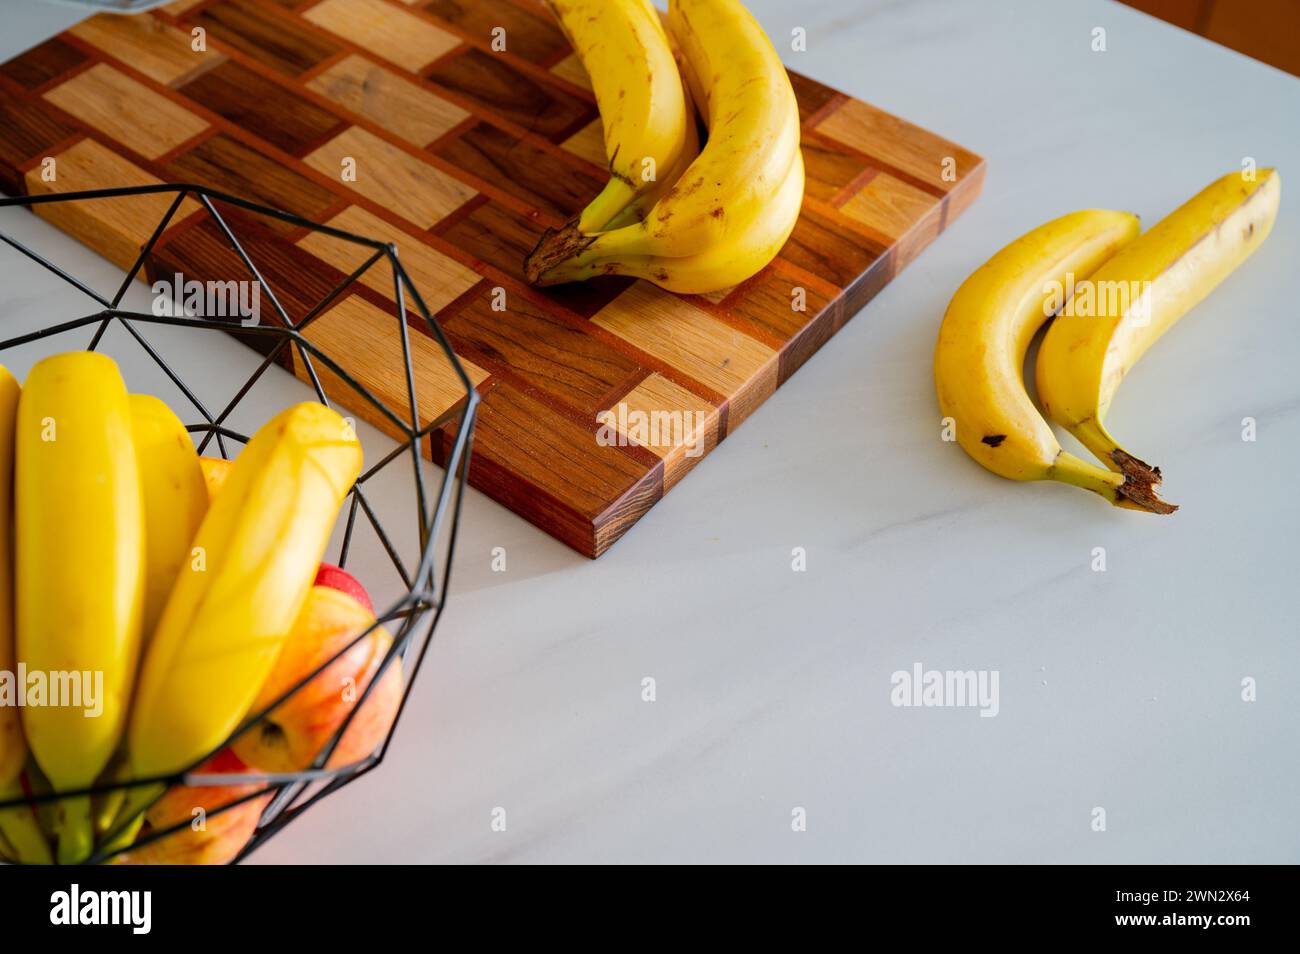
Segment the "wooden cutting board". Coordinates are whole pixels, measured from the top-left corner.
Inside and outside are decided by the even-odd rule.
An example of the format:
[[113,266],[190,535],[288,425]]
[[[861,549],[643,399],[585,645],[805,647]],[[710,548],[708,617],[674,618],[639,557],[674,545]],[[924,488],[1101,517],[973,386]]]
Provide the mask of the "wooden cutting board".
[[[766,399],[976,198],[983,182],[983,159],[932,133],[794,73],[809,181],[802,219],[777,261],[743,286],[707,297],[677,297],[648,284],[617,279],[540,291],[523,282],[521,261],[545,227],[563,224],[600,190],[605,176],[600,122],[586,77],[556,24],[536,0],[182,0],[137,18],[100,15],[0,66],[0,187],[11,194],[78,190],[163,181],[200,183],[364,235],[397,242],[401,256],[483,396],[470,481],[484,492],[588,557],[599,556]],[[376,273],[303,330],[373,391],[399,410],[406,404],[390,279]],[[278,223],[240,221],[235,227],[294,322],[363,261],[354,247]],[[128,268],[168,205],[167,197],[41,207],[59,227]],[[185,206],[149,264],[149,276],[226,280],[246,277],[205,210]],[[420,418],[426,423],[456,411],[450,369],[431,339],[415,340]],[[427,453],[443,460],[447,435],[435,431]]]

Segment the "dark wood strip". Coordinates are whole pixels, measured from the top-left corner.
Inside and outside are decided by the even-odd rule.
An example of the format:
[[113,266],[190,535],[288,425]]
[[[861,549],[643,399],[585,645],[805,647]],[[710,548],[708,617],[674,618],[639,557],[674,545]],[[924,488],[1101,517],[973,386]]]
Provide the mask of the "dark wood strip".
[[550,16],[539,16],[509,4],[485,4],[478,0],[427,0],[418,8],[433,17],[439,25],[477,44],[491,46],[494,29],[504,29],[507,52],[544,67],[567,55],[569,48],[567,39]]
[[486,289],[444,325],[456,349],[495,374],[508,375],[512,372],[533,388],[551,395],[589,417],[606,406],[601,402],[615,386],[644,370],[634,361],[578,327],[558,319],[521,296],[504,295],[505,313],[492,309],[498,298],[490,287]]
[[806,150],[811,147],[830,152],[837,152],[850,156],[867,167],[887,174],[933,196],[937,199],[946,195],[948,190],[944,190],[904,169],[890,164],[877,157],[868,156],[815,130],[805,128],[800,135]]
[[[595,557],[601,550],[596,537],[596,521],[619,518],[611,509],[663,465],[647,468],[617,446],[601,446],[596,440],[596,427],[582,428],[504,381],[495,384],[480,405],[470,472],[471,483],[502,504],[527,518],[587,557]],[[631,511],[640,515],[656,498],[653,491],[644,492],[634,495]],[[613,542],[607,537],[602,546]]]
[[312,27],[299,18],[275,15],[272,7],[247,0],[222,0],[222,2],[204,8],[187,20],[194,25],[201,26],[213,36],[278,70],[291,75],[300,74],[339,52],[340,48],[326,33]]
[[179,91],[200,105],[288,153],[301,156],[342,129],[347,123],[333,113],[236,62],[228,60],[180,87]]
[[[777,339],[780,356],[778,387],[835,333],[836,315],[842,306],[842,296],[828,297],[786,272],[769,267],[724,301],[719,310],[742,318],[765,331],[769,337]],[[803,304],[804,311],[795,310],[798,304]]]
[[[267,227],[265,220],[221,204],[218,209],[294,324],[298,323],[346,276]],[[249,272],[215,222],[205,212],[200,216],[193,216],[180,228],[169,231],[152,256],[152,266],[158,274],[169,278],[177,272],[199,281],[249,280]],[[278,324],[275,311],[269,299],[262,295],[260,313],[264,323]],[[345,356],[334,356],[342,362]]]
[[664,464],[661,460],[644,478],[626,492],[603,514],[595,522],[595,544],[591,558],[597,558],[603,555],[620,539],[662,498],[664,491]]
[[888,249],[890,242],[875,243],[865,237],[845,234],[842,223],[817,208],[814,200],[806,199],[803,210],[789,241],[781,253],[781,257],[824,278],[840,288],[846,288]]
[[[543,233],[543,227],[507,209],[494,201],[478,207],[463,219],[440,225],[433,230],[452,244],[464,249],[480,261],[491,265],[521,284],[527,285],[523,272],[523,260]],[[590,318],[632,283],[631,279],[603,278],[592,282],[562,286],[538,291],[541,295],[567,311]]]
[[[593,282],[542,289],[528,285],[521,275],[522,254],[515,254],[519,248],[531,248],[541,230],[498,204],[484,201],[452,215],[430,233],[431,244],[505,288],[511,296],[522,295],[560,319],[575,323],[587,333],[626,355],[639,365],[656,372],[714,405],[723,405],[728,396],[719,393],[586,320],[633,284],[630,279],[608,278]],[[502,253],[501,243],[514,247]]]
[[0,65],[0,73],[30,92],[40,92],[46,87],[66,77],[90,58],[79,49],[72,46],[59,37],[55,37]]
[[11,195],[26,194],[26,189],[20,169],[33,160],[38,162],[46,156],[54,154],[51,150],[75,137],[79,129],[62,119],[62,113],[47,104],[19,96],[0,95],[0,157],[0,187]]
[[805,188],[806,194],[830,203],[854,186],[859,188],[878,172],[878,168],[866,157],[846,147],[823,138],[805,135],[802,139],[802,151],[805,164],[806,181]]
[[825,112],[836,104],[837,98],[843,98],[843,94],[803,75],[793,71],[788,72],[799,108],[801,124],[807,126],[819,120]]
[[474,110],[503,116],[523,129],[556,143],[564,141],[595,119],[597,114],[594,106],[513,68],[501,58],[472,47],[441,60],[425,75],[429,82],[449,94],[449,98]]
[[[337,194],[245,144],[223,133],[202,142],[166,164],[169,181],[197,183],[316,221],[337,201]],[[283,230],[290,226],[274,220],[270,227]]]
[[453,139],[444,141],[432,152],[455,168],[457,176],[484,192],[493,192],[493,184],[526,203],[529,208],[547,214],[557,225],[573,217],[600,192],[604,182],[579,171],[553,153],[520,141],[496,127],[480,122]]

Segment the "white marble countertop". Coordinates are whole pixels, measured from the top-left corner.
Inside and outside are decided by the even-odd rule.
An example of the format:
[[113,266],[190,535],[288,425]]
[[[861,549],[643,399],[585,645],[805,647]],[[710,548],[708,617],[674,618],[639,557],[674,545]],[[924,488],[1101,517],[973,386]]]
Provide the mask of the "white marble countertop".
[[[476,492],[467,501],[453,597],[392,748],[380,769],[322,803],[255,856],[257,862],[701,862],[705,861],[1056,862],[1300,862],[1297,536],[1300,529],[1300,347],[1294,289],[1300,250],[1300,178],[1286,185],[1277,229],[1256,256],[1153,350],[1123,385],[1109,421],[1166,470],[1166,495],[1184,508],[1169,520],[1120,511],[1062,485],[1019,485],[990,476],[941,438],[931,375],[932,344],[947,300],[963,278],[1004,242],[1053,216],[1087,205],[1131,209],[1151,223],[1246,156],[1300,175],[1300,80],[1110,2],[826,0],[750,0],[773,37],[806,27],[809,52],[786,55],[796,69],[939,132],[988,158],[987,187],[976,205],[599,562],[588,562]],[[891,674],[913,667],[999,672],[999,713],[891,706]],[[8,254],[0,257],[0,329],[32,328],[85,307]],[[67,26],[78,14],[69,8],[1,0],[0,60]],[[232,341],[204,349],[160,335],[166,354],[196,380],[213,382],[253,358]],[[6,211],[0,223],[91,274],[113,270],[42,223]],[[506,548],[507,572],[491,572],[491,548]],[[1241,440],[1241,418],[1257,418],[1258,440]],[[791,571],[793,547],[807,548],[807,572]],[[1090,51],[1093,28],[1106,28],[1107,52]],[[643,678],[656,680],[657,702],[642,702]],[[1242,701],[1244,678],[1257,680],[1258,701]],[[1094,547],[1106,548],[1107,572],[1092,570]],[[290,397],[300,385],[279,379],[267,386]],[[1106,831],[1093,831],[1094,808],[1106,809]],[[806,831],[791,830],[794,810],[806,811]],[[496,808],[506,809],[506,831],[492,830]]]

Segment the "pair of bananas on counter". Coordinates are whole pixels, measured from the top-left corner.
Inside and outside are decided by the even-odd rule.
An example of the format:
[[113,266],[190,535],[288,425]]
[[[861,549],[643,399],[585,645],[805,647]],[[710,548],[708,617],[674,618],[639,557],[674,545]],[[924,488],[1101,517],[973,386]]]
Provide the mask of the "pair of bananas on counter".
[[[543,286],[615,274],[645,279],[674,292],[705,294],[732,287],[757,273],[775,257],[793,230],[802,204],[805,180],[798,107],[788,75],[760,25],[737,0],[670,0],[666,28],[649,0],[548,0],[590,77],[603,122],[610,177],[606,188],[571,224],[547,232],[524,262],[528,280]],[[701,150],[694,108],[699,107],[708,135]],[[673,44],[681,51],[679,71]]]
[[[20,781],[29,753],[54,793],[93,787],[114,760],[123,760],[128,778],[143,779],[181,771],[217,749],[248,714],[310,589],[343,500],[360,472],[363,451],[351,429],[336,412],[316,402],[289,407],[261,428],[231,467],[221,493],[210,501],[196,450],[183,424],[164,403],[150,396],[129,395],[114,361],[100,353],[76,352],[50,357],[35,364],[21,388],[11,373],[0,368],[0,672],[45,673],[52,688],[57,674],[93,673],[102,683],[97,714],[67,703],[0,707],[0,802],[22,796]],[[60,863],[83,862],[95,848],[91,796],[82,794],[47,803]],[[0,850],[13,860],[48,863],[50,850],[27,804],[0,809]],[[162,786],[132,789],[126,801],[155,799]]]
[[[944,317],[935,353],[935,375],[941,412],[955,427],[955,439],[975,460],[998,475],[1018,480],[1055,480],[1087,489],[1122,507],[1166,514],[1178,509],[1156,495],[1162,473],[1123,448],[1110,434],[1103,422],[1123,377],[1155,341],[1244,261],[1267,238],[1278,212],[1281,188],[1276,169],[1224,175],[1142,235],[1135,215],[1102,209],[1076,212],[1044,224],[1003,248],[960,286]],[[1031,339],[1049,319],[1053,321],[1039,349],[1036,378],[1037,394],[1046,417],[1065,428],[1106,466],[1099,467],[1063,450],[1026,391],[1022,370]],[[1074,289],[1074,297],[1063,301],[1062,289]]]

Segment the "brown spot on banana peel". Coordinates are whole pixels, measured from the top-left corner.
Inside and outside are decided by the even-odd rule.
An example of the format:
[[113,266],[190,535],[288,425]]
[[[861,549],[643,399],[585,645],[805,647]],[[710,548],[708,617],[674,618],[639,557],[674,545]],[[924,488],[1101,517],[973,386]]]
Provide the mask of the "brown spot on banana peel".
[[588,248],[595,240],[596,236],[583,234],[576,228],[576,218],[559,229],[547,229],[524,261],[524,274],[530,284],[538,284],[546,273],[568,259]]
[[699,190],[704,185],[705,179],[702,175],[685,187],[674,187],[674,192],[683,197],[689,197]]
[[999,434],[995,435],[988,435],[982,438],[981,437],[981,442],[991,447],[997,448],[1005,439],[1007,435],[1003,434]]

